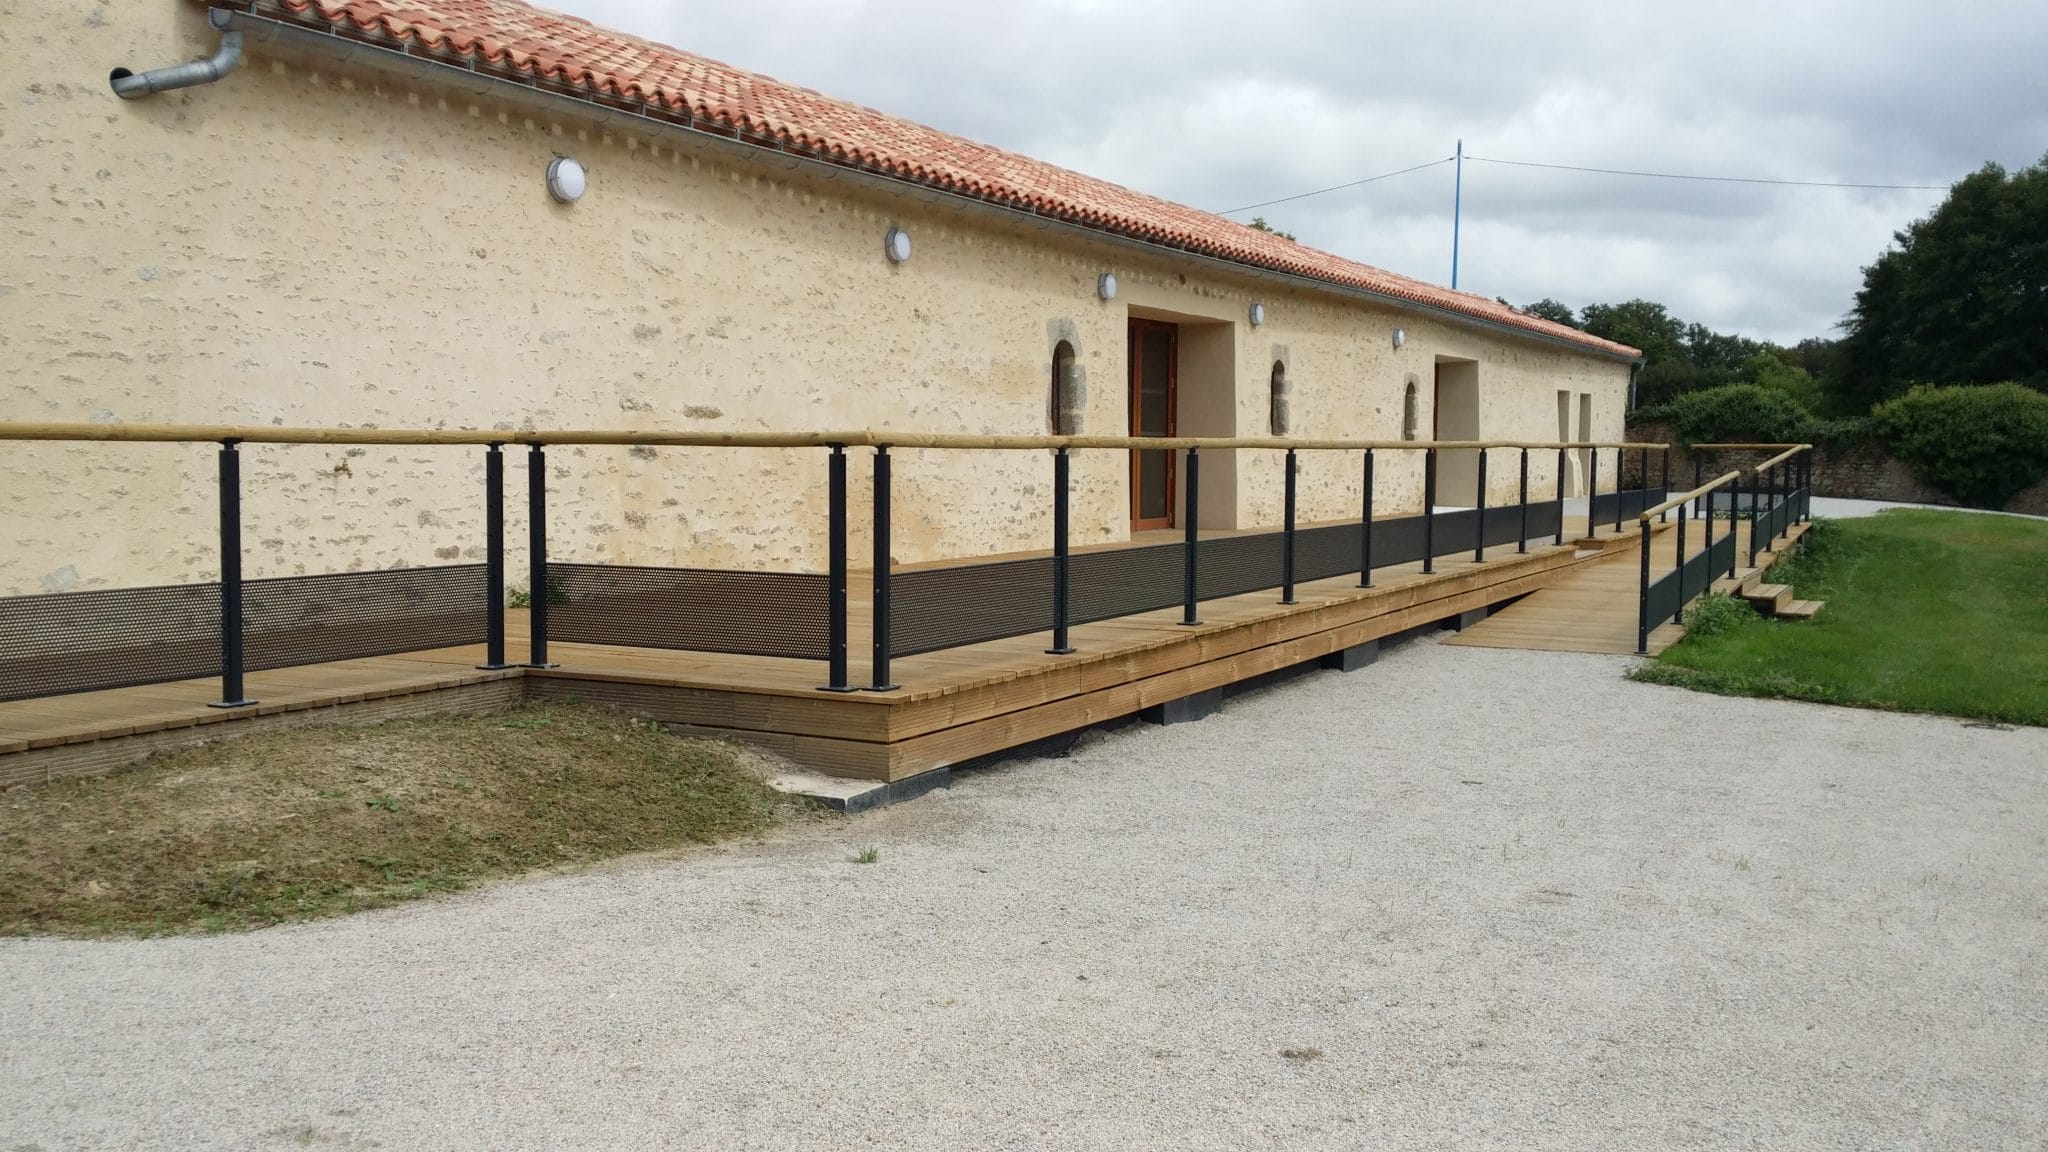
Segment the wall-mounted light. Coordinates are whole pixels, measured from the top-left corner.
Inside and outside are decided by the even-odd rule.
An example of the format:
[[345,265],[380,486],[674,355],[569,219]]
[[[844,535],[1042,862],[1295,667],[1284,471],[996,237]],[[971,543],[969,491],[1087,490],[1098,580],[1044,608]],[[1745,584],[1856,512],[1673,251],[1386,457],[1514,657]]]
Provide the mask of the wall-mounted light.
[[1113,300],[1116,296],[1118,289],[1118,282],[1114,273],[1104,272],[1098,278],[1098,296],[1105,301]]
[[1405,344],[1405,331],[1401,328],[1397,327],[1393,330],[1392,337],[1392,344],[1395,349],[1401,349]]
[[1264,324],[1266,317],[1266,311],[1263,303],[1255,302],[1250,306],[1249,315],[1250,323],[1256,327]]
[[557,155],[547,167],[546,184],[549,193],[553,199],[562,204],[573,204],[583,196],[587,187],[587,174],[580,162],[570,157]]
[[912,249],[910,235],[901,228],[891,227],[885,237],[885,252],[890,262],[900,264],[906,262],[910,258]]

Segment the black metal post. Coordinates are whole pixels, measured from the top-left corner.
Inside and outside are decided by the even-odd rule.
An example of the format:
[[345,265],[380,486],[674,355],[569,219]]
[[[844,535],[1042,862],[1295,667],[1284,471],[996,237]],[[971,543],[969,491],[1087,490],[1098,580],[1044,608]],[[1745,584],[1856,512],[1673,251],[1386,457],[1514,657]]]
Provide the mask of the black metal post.
[[1528,448],[1520,448],[1519,461],[1518,496],[1519,508],[1518,554],[1526,554],[1529,533]]
[[528,667],[541,668],[552,667],[548,659],[548,615],[551,596],[547,557],[546,464],[543,444],[536,443],[529,446],[528,463],[529,546],[530,591],[529,596],[529,652]]
[[1708,507],[1703,517],[1703,533],[1705,538],[1704,547],[1709,558],[1708,563],[1708,585],[1710,588],[1713,578],[1711,555],[1714,543],[1714,522],[1712,514],[1712,493],[1707,493]]
[[1648,654],[1647,643],[1650,629],[1648,592],[1650,580],[1652,534],[1646,530],[1640,533],[1640,565],[1638,646],[1636,650],[1638,654]]
[[1759,551],[1759,532],[1761,525],[1759,514],[1759,493],[1765,482],[1761,471],[1752,473],[1753,481],[1750,491],[1750,540],[1749,544],[1750,566],[1754,568]]
[[1568,463],[1568,449],[1560,448],[1557,452],[1557,475],[1555,487],[1555,496],[1558,507],[1558,525],[1555,544],[1562,547],[1565,539],[1565,494]]
[[[1695,491],[1703,485],[1701,454],[1695,450],[1692,455],[1693,472],[1692,487]],[[1706,495],[1709,511],[1711,511],[1712,493]],[[1701,498],[1695,496],[1694,501],[1696,510]]]
[[1186,449],[1184,456],[1185,478],[1183,563],[1184,571],[1184,611],[1182,625],[1193,626],[1201,624],[1197,614],[1197,548],[1198,534],[1196,510],[1199,506],[1199,451],[1193,447]]
[[484,670],[498,670],[508,668],[505,649],[505,573],[504,550],[503,456],[501,443],[490,443],[487,449],[485,465],[486,477],[486,617],[485,621],[486,663],[480,667]]
[[1431,574],[1434,570],[1434,506],[1436,498],[1437,464],[1437,448],[1425,449],[1424,505],[1423,514],[1423,574]]
[[1599,448],[1593,447],[1588,449],[1589,463],[1588,506],[1587,519],[1587,535],[1588,539],[1597,537],[1597,526],[1594,509],[1597,500],[1598,456]]
[[828,683],[820,690],[841,693],[859,691],[850,682],[849,655],[849,524],[847,459],[843,445],[833,445],[828,460],[828,634],[827,641]]
[[1295,594],[1297,498],[1297,479],[1298,463],[1296,450],[1291,448],[1286,451],[1285,462],[1282,584],[1283,597],[1281,604],[1292,605],[1296,603]]
[[209,705],[218,708],[246,707],[256,702],[246,697],[244,681],[243,590],[240,500],[240,460],[237,439],[224,439],[218,455],[218,497],[220,565],[220,644],[222,687],[220,700]]
[[[1664,499],[1668,499],[1670,478],[1670,448],[1668,443],[1662,450],[1660,477],[1660,504]],[[1660,521],[1669,522],[1669,508],[1660,514]]]
[[1067,447],[1056,449],[1054,457],[1053,555],[1052,560],[1053,594],[1053,617],[1052,646],[1047,650],[1049,654],[1071,654],[1076,651],[1069,641],[1070,501],[1070,455]]
[[891,588],[890,459],[887,445],[878,445],[875,449],[873,468],[873,541],[871,682],[867,690],[878,692],[897,690],[891,679]]
[[1374,451],[1368,447],[1364,454],[1363,477],[1363,502],[1361,528],[1360,588],[1369,588],[1373,586],[1371,576],[1373,566],[1372,554],[1374,488]]
[[1487,449],[1481,447],[1478,451],[1477,472],[1477,511],[1476,520],[1477,526],[1474,557],[1474,563],[1484,563],[1487,496],[1486,486],[1487,480]]
[[[1614,525],[1615,533],[1619,535],[1623,532],[1624,512],[1622,493],[1625,481],[1625,462],[1626,448],[1618,447],[1615,471],[1617,488],[1616,515]],[[1646,452],[1645,454],[1645,472],[1646,470]]]
[[1739,526],[1737,516],[1740,504],[1741,490],[1741,473],[1739,467],[1734,473],[1729,487],[1730,525],[1730,535],[1738,537],[1731,546],[1731,561],[1728,575],[1732,579],[1736,576],[1740,559]]
[[1676,547],[1679,595],[1679,603],[1673,614],[1672,623],[1682,623],[1683,608],[1686,602],[1684,569],[1686,565],[1686,555],[1687,505],[1681,504],[1678,509],[1678,517],[1676,529]]

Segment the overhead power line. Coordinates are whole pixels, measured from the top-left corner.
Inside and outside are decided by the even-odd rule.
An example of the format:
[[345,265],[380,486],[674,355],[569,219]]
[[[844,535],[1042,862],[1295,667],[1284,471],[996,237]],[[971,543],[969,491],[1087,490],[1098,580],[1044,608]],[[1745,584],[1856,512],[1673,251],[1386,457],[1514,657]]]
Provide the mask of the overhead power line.
[[[1617,176],[1718,183],[1867,190],[1947,191],[1950,185],[1929,185],[1816,181],[1656,172],[1488,158],[1467,154],[1464,160],[1499,165]],[[1359,180],[1222,211],[1218,215],[1228,215],[1335,192],[1450,163],[1456,158],[1448,156],[1438,160]]]
[[1923,190],[1946,191],[1949,185],[1925,185],[1816,181],[1653,172],[1486,158],[1469,154],[1464,158],[1469,161],[1512,166],[1623,176],[1694,181],[1786,186],[1882,190]]
[[1228,215],[1351,188],[1449,163],[1455,158],[1448,155],[1441,159],[1351,182],[1222,211],[1217,215]]

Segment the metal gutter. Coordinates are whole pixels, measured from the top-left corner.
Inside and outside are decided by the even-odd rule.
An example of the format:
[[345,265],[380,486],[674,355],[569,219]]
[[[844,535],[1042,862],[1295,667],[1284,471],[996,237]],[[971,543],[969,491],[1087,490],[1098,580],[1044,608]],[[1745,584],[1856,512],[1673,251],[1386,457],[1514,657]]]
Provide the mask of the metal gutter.
[[792,150],[781,144],[753,142],[729,130],[679,112],[674,119],[590,98],[583,89],[547,84],[522,71],[473,68],[413,50],[415,40],[389,45],[341,35],[332,25],[307,25],[235,8],[214,8],[214,13],[229,12],[232,27],[246,30],[258,43],[307,49],[338,57],[340,62],[410,77],[482,97],[496,97],[574,114],[590,124],[630,126],[647,134],[676,134],[729,156],[806,172],[934,204],[946,204],[1008,222],[1029,221],[1046,230],[1174,260],[1192,261],[1225,274],[1258,279],[1431,316],[1461,326],[1513,337],[1619,363],[1641,365],[1641,358],[1387,293],[1234,261],[1112,230],[1091,227],[998,200],[936,187],[886,171]]

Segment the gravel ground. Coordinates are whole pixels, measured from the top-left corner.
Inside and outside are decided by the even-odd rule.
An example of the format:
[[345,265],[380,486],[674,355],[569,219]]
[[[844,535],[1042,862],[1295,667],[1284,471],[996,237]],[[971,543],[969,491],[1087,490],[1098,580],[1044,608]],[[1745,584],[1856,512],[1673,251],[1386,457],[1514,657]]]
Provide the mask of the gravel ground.
[[1446,647],[1422,640],[1351,676],[1323,671],[1241,696],[1204,723],[1092,735],[1070,755],[966,774],[951,792],[755,845],[623,863],[341,920],[235,936],[131,942],[0,941],[0,1149],[143,1148],[1557,1148],[2039,1148],[2048,1126],[2048,730],[1972,730],[1954,721],[1705,696],[1623,681],[1627,659]]

